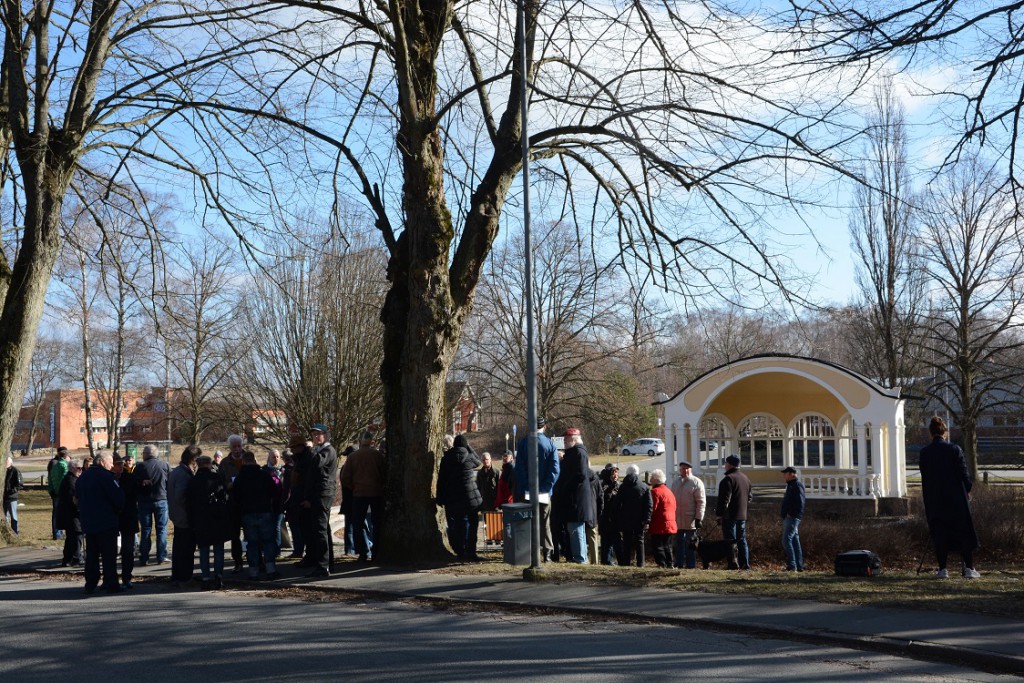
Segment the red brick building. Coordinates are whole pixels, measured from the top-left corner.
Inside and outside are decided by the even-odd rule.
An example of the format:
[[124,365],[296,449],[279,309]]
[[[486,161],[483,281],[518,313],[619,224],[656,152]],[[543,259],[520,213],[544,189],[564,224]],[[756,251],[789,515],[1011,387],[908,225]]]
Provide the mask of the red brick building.
[[456,434],[479,431],[483,426],[479,406],[475,395],[470,385],[466,382],[446,382],[446,405],[448,418],[447,433]]
[[[46,392],[34,421],[33,416],[36,411],[34,406],[24,406],[20,411],[12,445],[13,450],[26,449],[33,429],[32,448],[49,448],[64,446],[72,450],[87,448],[85,392],[81,389],[56,389]],[[175,430],[176,420],[168,421],[167,400],[174,400],[175,390],[166,391],[163,387],[155,387],[149,390],[127,390],[122,393],[121,417],[118,426],[121,441],[165,441]],[[98,392],[90,392],[94,442],[103,448],[114,440],[107,430],[106,412],[102,401],[98,400]]]

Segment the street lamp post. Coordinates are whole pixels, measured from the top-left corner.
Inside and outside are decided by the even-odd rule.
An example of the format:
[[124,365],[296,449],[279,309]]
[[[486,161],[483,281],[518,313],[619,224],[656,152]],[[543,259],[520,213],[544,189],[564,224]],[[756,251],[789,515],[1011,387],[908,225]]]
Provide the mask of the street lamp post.
[[532,278],[533,264],[531,235],[528,120],[528,76],[526,52],[526,25],[525,0],[517,0],[516,47],[518,54],[518,69],[520,81],[520,105],[521,127],[524,240],[524,273],[526,308],[526,352],[527,356],[526,381],[527,416],[527,452],[529,471],[529,488],[532,507],[531,564],[529,570],[536,571],[540,569],[540,523],[536,388],[534,345],[534,322]]

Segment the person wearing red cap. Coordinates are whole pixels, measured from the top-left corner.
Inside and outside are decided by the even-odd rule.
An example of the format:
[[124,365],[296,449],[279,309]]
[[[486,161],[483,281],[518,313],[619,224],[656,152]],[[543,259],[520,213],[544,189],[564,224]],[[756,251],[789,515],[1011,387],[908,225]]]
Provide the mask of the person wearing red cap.
[[565,526],[569,539],[571,561],[581,564],[587,563],[586,527],[596,525],[593,491],[589,476],[589,457],[579,430],[571,427],[564,434],[565,454],[561,464],[561,470],[552,494],[552,502],[556,518]]

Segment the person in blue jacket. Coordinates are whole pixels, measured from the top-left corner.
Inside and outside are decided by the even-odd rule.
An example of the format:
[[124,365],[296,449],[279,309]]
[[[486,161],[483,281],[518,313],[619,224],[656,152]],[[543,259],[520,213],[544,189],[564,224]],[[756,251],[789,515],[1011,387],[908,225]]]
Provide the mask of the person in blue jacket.
[[[542,561],[551,561],[553,545],[550,523],[551,495],[560,472],[560,461],[553,441],[544,434],[546,424],[543,417],[537,417],[537,447],[538,463],[540,524]],[[516,477],[516,490],[515,501],[520,502],[526,501],[530,486],[529,477],[528,436],[520,440],[516,449],[515,471]]]
[[802,572],[804,568],[802,547],[799,536],[799,525],[805,509],[806,498],[804,486],[798,477],[797,470],[790,466],[781,470],[787,485],[783,499],[780,512],[782,520],[782,544],[787,560],[787,571],[793,571]]
[[85,583],[85,593],[93,593],[101,580],[100,566],[102,561],[102,589],[115,594],[124,590],[118,582],[117,565],[117,541],[120,525],[120,513],[125,503],[125,498],[112,472],[113,458],[110,453],[101,453],[90,467],[80,475],[76,488],[81,526],[86,538]]

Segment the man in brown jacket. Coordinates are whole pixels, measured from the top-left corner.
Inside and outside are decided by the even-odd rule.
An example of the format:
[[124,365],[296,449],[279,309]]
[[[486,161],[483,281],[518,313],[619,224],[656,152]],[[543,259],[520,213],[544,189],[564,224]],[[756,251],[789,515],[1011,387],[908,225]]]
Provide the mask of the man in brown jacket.
[[735,455],[730,455],[726,460],[725,472],[719,485],[716,514],[722,525],[724,539],[736,539],[739,558],[740,569],[750,570],[749,549],[746,536],[746,525],[748,513],[748,505],[752,498],[751,482],[747,476],[740,471],[740,459]]
[[372,432],[365,432],[360,441],[360,447],[348,456],[341,473],[341,483],[343,490],[351,490],[353,498],[352,504],[356,551],[360,562],[367,562],[371,551],[379,537],[383,514],[383,499],[386,461],[383,454],[374,445],[374,438]]

